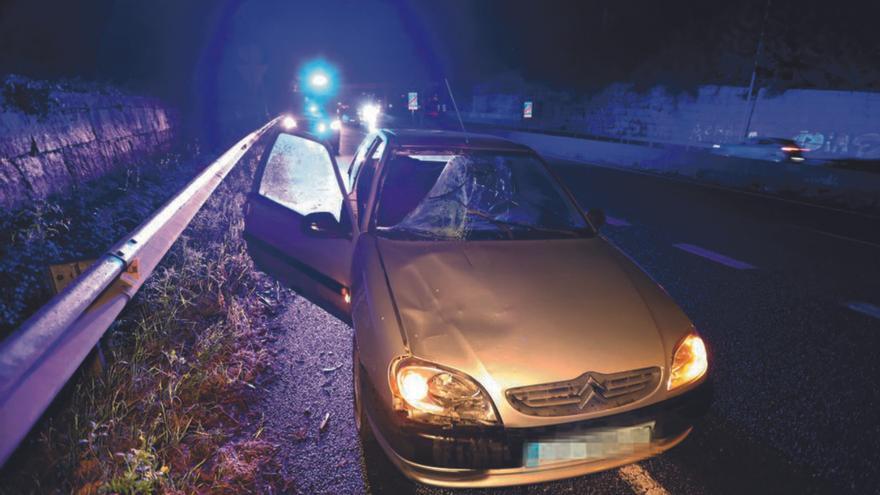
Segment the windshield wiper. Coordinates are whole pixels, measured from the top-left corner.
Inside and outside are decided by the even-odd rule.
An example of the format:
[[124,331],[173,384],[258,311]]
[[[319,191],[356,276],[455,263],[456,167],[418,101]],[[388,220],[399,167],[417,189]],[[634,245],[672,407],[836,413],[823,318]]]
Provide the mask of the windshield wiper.
[[[577,233],[571,230],[557,229],[527,224],[505,220],[498,219],[484,212],[477,210],[471,210],[469,209],[465,211],[469,214],[472,214],[499,226],[515,227],[532,231],[560,234],[577,237]],[[505,229],[506,232],[512,236],[512,231],[509,229]]]
[[377,227],[378,230],[386,234],[405,234],[419,239],[432,240],[437,240],[448,239],[448,237],[442,236],[431,232],[404,227],[399,226],[387,227]]

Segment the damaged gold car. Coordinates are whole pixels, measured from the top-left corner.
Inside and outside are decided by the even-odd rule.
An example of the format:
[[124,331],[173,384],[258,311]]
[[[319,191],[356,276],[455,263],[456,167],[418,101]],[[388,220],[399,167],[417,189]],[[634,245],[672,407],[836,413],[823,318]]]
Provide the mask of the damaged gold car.
[[382,131],[367,136],[349,166],[340,169],[324,146],[306,135],[281,133],[263,160],[246,210],[246,238],[255,261],[354,326],[353,375],[356,423],[363,440],[375,439],[398,469],[414,480],[440,486],[501,486],[546,481],[604,470],[655,455],[683,441],[709,402],[707,348],[684,313],[640,268],[597,233],[605,218],[599,209],[585,213],[532,149],[495,137],[440,131]]

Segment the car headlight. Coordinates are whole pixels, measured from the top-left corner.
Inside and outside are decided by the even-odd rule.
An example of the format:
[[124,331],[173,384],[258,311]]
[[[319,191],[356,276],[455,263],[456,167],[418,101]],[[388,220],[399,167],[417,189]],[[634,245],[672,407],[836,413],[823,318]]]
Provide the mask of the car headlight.
[[421,422],[436,424],[465,423],[478,424],[497,424],[498,420],[493,404],[488,395],[476,381],[462,373],[411,357],[403,357],[392,363],[390,378],[391,386],[395,399],[395,410],[405,411],[410,419]]
[[673,353],[673,359],[667,389],[672,390],[694,382],[703,376],[706,372],[708,368],[708,364],[707,349],[701,337],[694,333],[691,333],[681,340],[676,347]]
[[341,124],[340,120],[336,119],[338,120],[333,120],[330,124],[330,128],[333,130],[337,131],[341,129]]
[[327,128],[326,124],[322,122],[317,124],[317,131],[318,133],[322,133],[326,132]]

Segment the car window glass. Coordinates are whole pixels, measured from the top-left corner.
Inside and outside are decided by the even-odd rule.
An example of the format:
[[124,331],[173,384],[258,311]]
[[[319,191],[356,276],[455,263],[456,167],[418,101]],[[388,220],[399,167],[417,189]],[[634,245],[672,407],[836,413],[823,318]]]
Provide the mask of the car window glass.
[[378,139],[365,139],[358,148],[358,149],[354,157],[348,170],[347,187],[349,192],[353,190],[356,177],[363,164],[366,160],[368,152]]
[[540,160],[530,154],[497,152],[474,152],[459,150],[451,152],[395,153],[383,167],[385,174],[379,194],[376,225],[384,234],[401,238],[468,239],[567,238],[589,236],[592,232],[575,205],[548,173]]
[[259,186],[259,194],[280,204],[302,215],[317,212],[329,212],[339,221],[341,217],[343,198],[334,172],[332,160],[327,150],[322,144],[297,136],[286,134],[280,134],[270,152]]
[[362,218],[366,209],[370,191],[378,162],[385,148],[385,142],[382,140],[370,155],[369,159],[365,160],[357,175],[355,189],[358,214],[358,218]]

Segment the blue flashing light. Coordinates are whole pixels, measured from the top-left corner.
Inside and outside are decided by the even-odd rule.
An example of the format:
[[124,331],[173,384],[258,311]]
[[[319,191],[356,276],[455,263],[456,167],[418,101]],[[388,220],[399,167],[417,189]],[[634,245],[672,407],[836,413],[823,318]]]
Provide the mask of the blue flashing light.
[[302,88],[311,96],[323,99],[332,97],[338,90],[339,82],[339,74],[335,67],[331,64],[321,59],[316,59],[303,64],[300,68],[298,75],[299,79],[302,83]]

